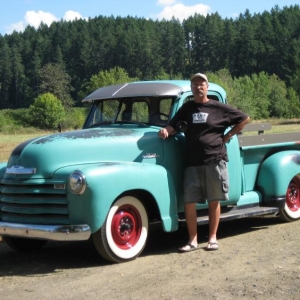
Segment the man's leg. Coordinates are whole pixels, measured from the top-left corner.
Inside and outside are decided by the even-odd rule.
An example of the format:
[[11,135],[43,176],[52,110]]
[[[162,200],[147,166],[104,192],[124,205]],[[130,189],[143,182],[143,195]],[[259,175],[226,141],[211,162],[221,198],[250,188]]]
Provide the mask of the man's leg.
[[197,218],[196,207],[196,203],[187,203],[189,204],[185,204],[185,213],[186,221],[189,237],[188,245],[189,243],[195,247],[199,246],[198,245],[197,236]]
[[198,248],[197,229],[197,218],[196,207],[196,203],[189,203],[184,205],[185,213],[186,223],[188,230],[189,236],[189,240],[187,244],[181,248],[179,248],[180,253],[181,252],[188,252],[190,251],[200,249]]
[[[218,201],[211,201],[213,202],[209,202],[209,233],[208,242],[211,243],[215,243],[217,242],[217,233],[220,217],[220,202]],[[216,243],[215,245],[215,247],[217,247]],[[213,247],[213,244],[210,246]]]

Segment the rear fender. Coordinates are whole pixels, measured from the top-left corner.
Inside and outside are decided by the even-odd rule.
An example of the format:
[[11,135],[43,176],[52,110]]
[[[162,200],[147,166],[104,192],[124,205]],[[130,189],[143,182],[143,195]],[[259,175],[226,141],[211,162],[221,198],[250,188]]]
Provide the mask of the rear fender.
[[96,232],[103,224],[110,208],[113,203],[122,193],[133,190],[143,190],[151,194],[157,203],[161,217],[163,227],[165,231],[173,231],[178,228],[177,205],[177,199],[173,180],[165,168],[157,165],[138,163],[111,162],[109,163],[100,163],[96,165],[90,165],[76,168],[86,175],[87,187],[83,195],[75,195],[68,191],[70,202],[70,211],[73,218],[77,220],[80,219],[85,222],[90,226],[92,233]]
[[278,198],[285,197],[288,185],[293,177],[300,173],[300,151],[284,151],[276,153],[267,158],[262,164],[260,168],[257,180],[257,187],[261,192],[263,196],[263,200],[270,203],[273,199]]

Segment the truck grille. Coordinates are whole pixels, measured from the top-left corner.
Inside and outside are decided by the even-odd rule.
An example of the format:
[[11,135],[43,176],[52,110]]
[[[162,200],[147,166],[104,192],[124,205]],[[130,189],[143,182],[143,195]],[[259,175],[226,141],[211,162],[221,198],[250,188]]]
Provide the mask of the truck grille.
[[[67,200],[65,188],[59,189],[55,189],[53,183],[35,185],[21,184],[10,183],[0,184],[0,219],[4,222],[8,222],[34,224],[45,224],[49,225],[64,224],[70,224],[69,219],[68,201]],[[64,186],[63,182],[60,186]]]

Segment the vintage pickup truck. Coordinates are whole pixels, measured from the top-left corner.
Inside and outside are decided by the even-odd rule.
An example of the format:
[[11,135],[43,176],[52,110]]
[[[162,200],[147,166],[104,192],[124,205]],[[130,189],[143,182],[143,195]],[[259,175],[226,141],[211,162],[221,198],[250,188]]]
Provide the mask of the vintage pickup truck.
[[[165,140],[158,138],[158,131],[167,124],[170,119],[185,101],[193,101],[189,80],[149,81],[120,84],[101,88],[86,97],[83,101],[91,103],[91,109],[81,130],[59,133],[33,139],[22,143],[13,150],[7,163],[0,163],[0,234],[5,242],[14,250],[23,251],[36,250],[43,246],[47,240],[66,241],[77,241],[92,238],[98,252],[106,260],[117,263],[129,261],[139,256],[145,247],[151,224],[161,224],[161,228],[166,232],[176,231],[181,224],[185,224],[182,197],[182,179],[185,166],[185,149],[184,124],[178,124],[177,133]],[[260,134],[270,126],[266,124],[249,124],[243,130],[254,129],[258,132],[252,137],[244,133],[233,137],[227,145],[229,157],[230,193],[230,200],[222,203],[221,221],[252,216],[273,214],[286,221],[292,221],[300,219],[300,133],[268,134]],[[216,84],[210,83],[209,90],[209,99],[226,103],[226,94],[223,88]],[[208,223],[206,204],[198,204],[198,225]]]

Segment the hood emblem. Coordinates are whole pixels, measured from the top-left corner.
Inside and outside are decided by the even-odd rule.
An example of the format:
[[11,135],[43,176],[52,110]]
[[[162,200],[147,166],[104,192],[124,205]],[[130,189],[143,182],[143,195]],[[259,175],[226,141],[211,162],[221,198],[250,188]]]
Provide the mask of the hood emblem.
[[36,173],[36,169],[34,168],[26,168],[22,166],[19,165],[15,165],[10,168],[6,168],[6,169],[5,173],[8,174],[34,174]]

